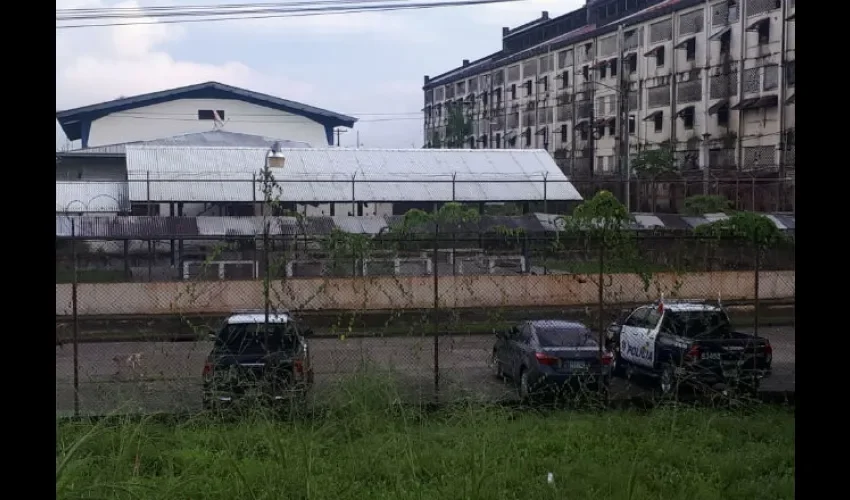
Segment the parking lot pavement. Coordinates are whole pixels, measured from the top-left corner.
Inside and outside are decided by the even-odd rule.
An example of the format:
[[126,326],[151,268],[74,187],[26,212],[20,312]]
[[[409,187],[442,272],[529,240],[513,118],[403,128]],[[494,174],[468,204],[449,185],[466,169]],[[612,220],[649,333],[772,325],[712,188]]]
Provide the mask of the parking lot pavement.
[[[156,343],[88,343],[79,345],[79,397],[81,412],[85,414],[103,414],[115,411],[127,412],[180,411],[200,408],[200,376],[204,360],[210,349],[210,342]],[[405,397],[427,399],[434,398],[434,337],[361,337],[342,340],[334,338],[314,338],[309,342],[316,376],[316,398],[363,367],[392,371]],[[490,400],[514,397],[514,388],[493,378],[487,364],[493,339],[490,335],[439,337],[440,388],[441,398],[470,397]],[[789,327],[761,328],[760,334],[770,339],[774,350],[774,368],[772,376],[764,381],[762,390],[779,391],[795,390],[795,331]],[[69,344],[56,348],[56,415],[73,413],[73,349]],[[643,390],[617,380],[612,388],[612,397],[632,395]]]

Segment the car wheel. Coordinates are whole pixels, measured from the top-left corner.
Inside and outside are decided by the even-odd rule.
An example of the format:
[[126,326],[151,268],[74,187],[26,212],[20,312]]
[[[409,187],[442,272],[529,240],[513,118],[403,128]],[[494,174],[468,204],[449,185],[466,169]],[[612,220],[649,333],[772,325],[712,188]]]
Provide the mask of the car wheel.
[[500,363],[497,358],[496,352],[494,351],[491,356],[490,365],[493,374],[496,378],[500,380],[504,380],[505,376]]
[[659,379],[659,387],[663,396],[669,396],[675,392],[676,384],[674,367],[667,363],[662,369]]
[[623,377],[625,374],[624,364],[621,359],[619,353],[615,353],[615,354],[612,360],[611,375],[619,377]]

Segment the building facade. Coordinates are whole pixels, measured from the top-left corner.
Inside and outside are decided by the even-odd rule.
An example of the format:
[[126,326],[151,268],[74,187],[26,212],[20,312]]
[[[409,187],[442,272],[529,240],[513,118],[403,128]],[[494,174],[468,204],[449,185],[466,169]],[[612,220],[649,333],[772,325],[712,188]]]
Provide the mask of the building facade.
[[356,118],[300,103],[215,82],[208,82],[199,84],[110,101],[74,109],[57,112],[56,117],[70,141],[81,141],[81,148],[87,148],[158,139],[187,134],[208,132],[214,130],[277,138],[306,143],[313,147],[325,147],[334,144],[334,128],[339,127],[353,127]]
[[[424,77],[424,140],[427,147],[449,146],[475,148],[540,148],[549,151],[572,178],[612,176],[625,179],[626,166],[641,150],[668,146],[674,151],[678,168],[707,176],[717,172],[771,175],[784,179],[794,175],[795,153],[793,142],[795,119],[795,0],[592,0],[576,11],[551,19],[545,11],[541,18],[514,29],[504,28],[502,50],[433,78]],[[458,129],[462,130],[463,144],[459,144]]]

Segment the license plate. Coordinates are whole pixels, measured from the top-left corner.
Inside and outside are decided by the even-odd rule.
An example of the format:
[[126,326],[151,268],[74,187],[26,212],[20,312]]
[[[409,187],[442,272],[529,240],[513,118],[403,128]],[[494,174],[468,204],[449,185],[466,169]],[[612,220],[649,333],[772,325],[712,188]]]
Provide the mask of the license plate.
[[567,365],[570,370],[578,370],[585,369],[587,365],[586,366],[586,362],[582,361],[568,361]]

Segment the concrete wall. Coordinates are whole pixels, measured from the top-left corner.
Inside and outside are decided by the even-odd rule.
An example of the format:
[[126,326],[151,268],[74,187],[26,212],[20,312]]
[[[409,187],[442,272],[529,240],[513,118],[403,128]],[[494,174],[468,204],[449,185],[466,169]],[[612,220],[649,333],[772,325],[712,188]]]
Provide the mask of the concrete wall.
[[[226,313],[237,309],[262,308],[262,281],[251,281],[78,284],[78,314],[83,315],[140,315]],[[272,296],[275,303],[292,310],[379,310],[432,308],[434,299],[433,276],[417,277],[331,278],[301,278],[273,284]],[[441,306],[462,308],[537,307],[595,304],[598,291],[594,276],[574,275],[525,276],[445,276],[438,279]],[[656,300],[662,292],[668,297],[717,299],[719,293],[723,300],[752,300],[754,295],[754,273],[731,271],[680,275],[670,273],[653,275],[647,288],[639,275],[619,274],[606,276],[606,301],[612,303]],[[782,299],[795,297],[795,271],[761,272],[759,294],[761,299]],[[71,315],[71,284],[56,284],[56,316]]]

